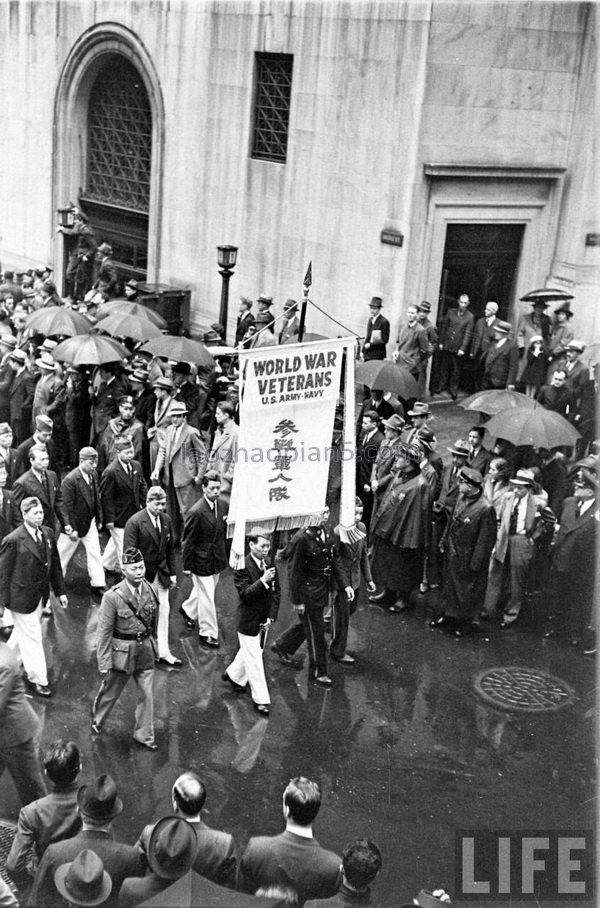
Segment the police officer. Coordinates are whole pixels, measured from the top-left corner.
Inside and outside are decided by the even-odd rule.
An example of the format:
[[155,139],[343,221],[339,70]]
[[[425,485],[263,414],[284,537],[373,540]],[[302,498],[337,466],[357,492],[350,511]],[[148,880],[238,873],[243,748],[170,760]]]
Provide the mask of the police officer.
[[273,645],[272,649],[284,664],[293,664],[292,655],[306,638],[309,657],[309,678],[321,686],[330,687],[333,683],[327,672],[327,651],[323,613],[334,581],[338,589],[343,590],[349,602],[354,601],[354,590],[337,550],[334,535],[326,524],[329,517],[329,509],[325,507],[318,526],[310,527],[296,534],[289,545],[289,580],[290,596],[299,621],[285,632]]
[[104,594],[99,615],[97,637],[97,657],[99,670],[104,679],[94,702],[91,730],[94,735],[100,734],[103,725],[116,703],[132,674],[139,690],[135,718],[134,738],[139,744],[156,751],[153,718],[153,679],[156,647],[155,642],[158,608],[157,598],[149,583],[144,579],[145,565],[142,554],[138,549],[129,548],[123,553],[122,564],[124,579]]

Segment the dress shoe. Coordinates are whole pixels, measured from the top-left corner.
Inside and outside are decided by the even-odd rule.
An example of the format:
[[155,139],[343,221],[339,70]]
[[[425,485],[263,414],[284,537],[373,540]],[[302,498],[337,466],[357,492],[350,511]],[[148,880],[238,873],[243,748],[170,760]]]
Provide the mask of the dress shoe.
[[276,654],[281,663],[287,666],[295,668],[300,668],[302,664],[299,660],[295,659],[281,648],[278,643],[274,642],[270,647],[272,652]]
[[226,670],[222,675],[222,680],[228,682],[236,693],[243,693],[246,689],[246,685],[241,685],[236,683],[228,674]]
[[415,606],[407,603],[400,599],[393,604],[388,606],[388,611],[392,613],[402,613],[414,610]]
[[434,629],[439,628],[441,629],[450,625],[450,620],[444,615],[443,615],[435,619],[430,620],[429,627]]
[[206,635],[199,635],[199,642],[203,645],[210,648],[219,648],[219,643],[217,639],[211,636]]
[[368,599],[369,602],[378,603],[382,603],[386,601],[388,597],[388,592],[386,588],[380,593],[374,594],[369,596]]
[[356,659],[347,653],[340,657],[337,657],[331,654],[333,659],[339,663],[347,665],[351,665],[355,664]]
[[134,741],[138,744],[152,751],[156,751],[158,749],[158,745],[154,742],[150,742],[142,741],[134,737]]
[[331,687],[333,683],[331,678],[326,675],[315,675],[311,677],[315,683],[325,687]]
[[173,656],[168,657],[159,657],[155,660],[157,664],[172,667],[178,667],[182,665],[182,660]]
[[191,628],[196,628],[196,622],[192,619],[189,616],[185,611],[181,605],[179,608],[179,613],[183,619],[186,627]]
[[256,711],[264,717],[268,717],[270,711],[269,706],[265,704],[261,704],[254,702],[253,706]]
[[43,698],[49,698],[53,695],[50,689],[47,685],[42,685],[37,683],[30,682],[33,693]]
[[101,735],[101,727],[96,722],[92,721],[91,726],[91,731],[92,735],[97,736]]

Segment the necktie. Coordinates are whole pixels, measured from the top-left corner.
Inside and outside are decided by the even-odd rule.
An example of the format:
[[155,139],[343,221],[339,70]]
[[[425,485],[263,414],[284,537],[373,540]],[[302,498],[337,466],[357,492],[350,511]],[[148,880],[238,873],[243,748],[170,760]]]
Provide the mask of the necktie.
[[576,506],[576,512],[577,512],[576,516],[579,517],[581,516],[583,501],[582,500],[578,500]]
[[509,534],[514,536],[517,532],[518,520],[518,513],[519,501],[515,501],[511,512],[509,528]]

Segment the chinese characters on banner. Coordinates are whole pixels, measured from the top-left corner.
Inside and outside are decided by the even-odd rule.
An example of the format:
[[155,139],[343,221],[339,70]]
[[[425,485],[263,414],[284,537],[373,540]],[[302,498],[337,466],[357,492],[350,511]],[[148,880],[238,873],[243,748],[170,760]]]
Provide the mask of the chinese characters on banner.
[[[253,524],[273,529],[286,529],[310,525],[324,507],[336,403],[339,396],[340,380],[344,349],[350,347],[350,357],[354,358],[354,339],[344,338],[244,351],[240,355],[240,372],[244,377],[240,411],[240,429],[229,517],[229,523],[235,525],[232,550],[232,564],[243,552],[245,534],[250,532]],[[347,455],[351,459],[354,453],[348,450]]]

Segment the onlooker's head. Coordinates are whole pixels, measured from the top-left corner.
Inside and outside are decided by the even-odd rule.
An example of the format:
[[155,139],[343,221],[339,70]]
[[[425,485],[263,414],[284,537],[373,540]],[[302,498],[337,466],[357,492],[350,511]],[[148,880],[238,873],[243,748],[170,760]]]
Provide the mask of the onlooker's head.
[[192,866],[196,857],[198,846],[195,830],[185,819],[169,816],[159,820],[154,827],[149,840],[147,858],[150,868],[156,876],[166,880],[176,880],[185,875]]
[[216,405],[215,416],[217,424],[221,425],[226,423],[234,416],[234,407],[229,401],[221,401]]
[[310,826],[318,814],[321,803],[321,792],[318,784],[304,777],[298,777],[290,780],[283,794],[283,800],[284,816],[301,826]]
[[202,478],[202,485],[203,493],[209,501],[214,501],[219,497],[221,485],[221,481],[219,473],[213,469],[206,472]]
[[566,379],[566,372],[562,369],[558,369],[554,371],[552,376],[551,383],[553,387],[559,388],[563,387]]
[[116,783],[109,774],[101,774],[91,783],[80,788],[78,794],[78,807],[83,820],[88,825],[106,826],[123,811],[123,803],[118,796]]
[[100,857],[93,851],[89,849],[84,849],[77,855],[73,861],[60,865],[56,870],[54,876],[54,883],[56,888],[69,905],[84,906],[94,906],[103,904],[109,898],[112,888],[112,881]]
[[351,843],[345,847],[342,856],[342,867],[346,882],[354,889],[360,891],[367,889],[379,873],[382,865],[382,856],[379,848],[373,841],[362,839]]
[[79,748],[75,742],[69,741],[65,744],[61,739],[52,743],[46,752],[44,762],[45,772],[52,783],[59,788],[64,788],[74,782],[81,769]]
[[206,800],[206,788],[198,776],[192,772],[185,772],[177,778],[173,786],[172,793],[172,797],[173,807],[175,811],[180,813],[185,817],[194,817],[200,814]]
[[473,426],[469,429],[468,440],[469,445],[473,448],[477,448],[482,445],[485,434],[485,428],[480,425],[476,426]]

